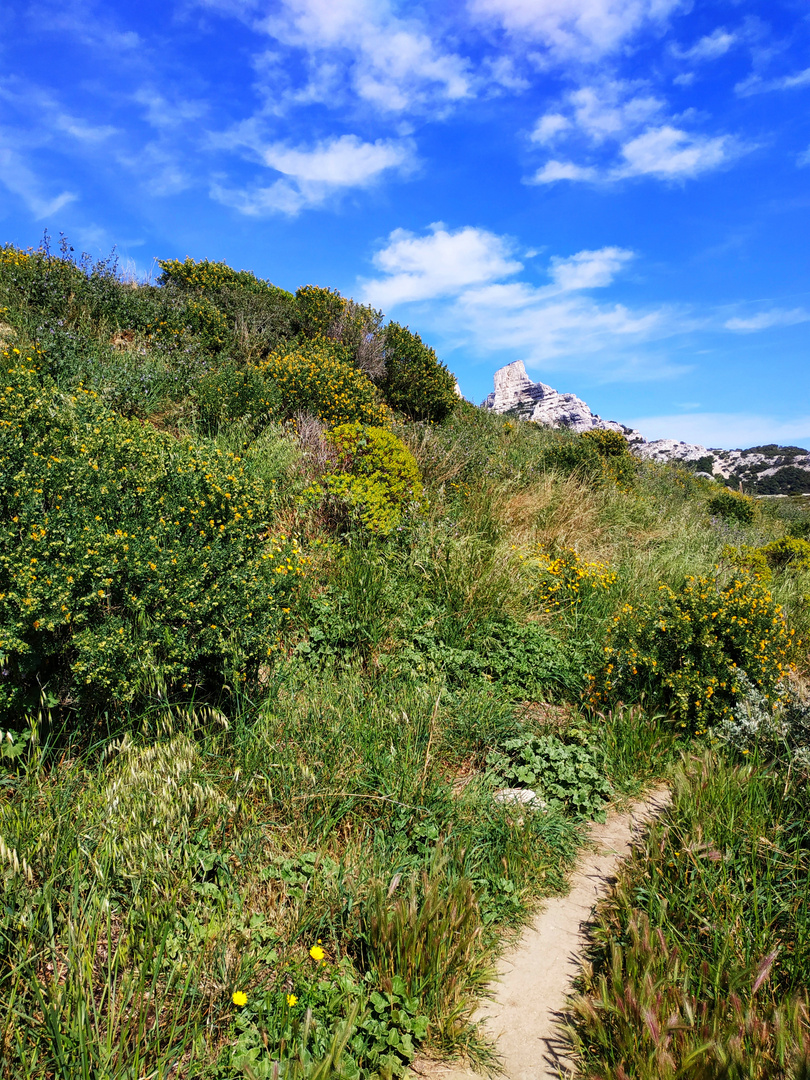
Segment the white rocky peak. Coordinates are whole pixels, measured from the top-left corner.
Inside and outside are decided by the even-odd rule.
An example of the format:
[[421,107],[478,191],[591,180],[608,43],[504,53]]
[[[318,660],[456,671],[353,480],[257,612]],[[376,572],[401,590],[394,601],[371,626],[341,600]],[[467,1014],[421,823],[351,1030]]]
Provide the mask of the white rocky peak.
[[606,421],[592,411],[584,401],[572,393],[561,393],[541,382],[533,382],[527,375],[523,361],[518,360],[496,371],[494,377],[494,390],[485,400],[483,407],[500,414],[512,412],[524,419],[581,433],[595,428],[617,431],[625,436],[633,453],[645,459],[662,462],[706,460],[706,466],[713,475],[755,484],[786,466],[810,471],[810,452],[797,447],[764,446],[743,450],[725,450],[666,439],[648,441],[637,431],[615,421]]
[[484,402],[484,407],[498,413],[514,411],[523,418],[548,425],[567,428],[578,433],[597,428],[619,431],[632,443],[643,438],[639,433],[614,421],[606,421],[592,411],[584,401],[571,393],[561,393],[541,382],[533,382],[527,375],[523,361],[518,360],[496,371],[494,378],[495,389]]

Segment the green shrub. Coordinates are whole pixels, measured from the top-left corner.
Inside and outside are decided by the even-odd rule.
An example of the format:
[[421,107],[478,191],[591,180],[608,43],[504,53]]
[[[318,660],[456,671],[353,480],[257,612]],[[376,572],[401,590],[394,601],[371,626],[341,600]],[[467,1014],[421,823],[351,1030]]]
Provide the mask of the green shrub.
[[304,569],[304,558],[284,537],[271,536],[274,491],[246,474],[236,454],[204,450],[188,439],[176,439],[139,422],[123,419],[103,406],[94,391],[80,390],[66,398],[40,377],[32,360],[1,354],[0,429],[0,663],[0,716],[9,724],[19,724],[23,710],[37,705],[42,690],[51,702],[86,712],[120,712],[152,691],[188,697],[195,693],[217,693],[225,683],[253,679],[275,644],[284,606]]
[[455,381],[451,373],[438,359],[434,350],[423,343],[419,336],[394,321],[385,328],[385,360],[386,370],[381,386],[387,403],[411,419],[441,421],[451,412],[458,399],[455,393]]
[[749,573],[765,584],[769,583],[772,579],[772,573],[763,548],[758,548],[752,545],[743,545],[737,546],[725,545],[721,552],[721,558],[727,561],[732,565]]
[[729,489],[724,489],[712,497],[706,504],[709,514],[728,521],[734,521],[743,525],[751,524],[754,519],[756,506],[752,499]]
[[576,475],[592,483],[613,482],[623,490],[629,490],[635,483],[639,466],[629,449],[627,441],[620,433],[611,430],[593,429],[576,436],[559,433],[554,441],[543,450],[540,460],[545,467]]
[[501,694],[514,700],[542,700],[578,697],[584,685],[586,664],[584,653],[578,648],[557,638],[543,626],[537,623],[521,624],[511,617],[489,618],[475,625],[471,632],[461,636],[451,620],[439,620],[412,635],[401,649],[387,660],[393,669],[411,677],[431,678],[442,674],[451,686],[465,687],[477,681],[486,680],[496,686]]
[[387,410],[378,402],[376,389],[368,377],[358,370],[351,362],[342,346],[322,339],[290,352],[282,351],[275,353],[257,365],[257,370],[274,381],[281,396],[283,411],[290,418],[298,412],[311,412],[330,426],[357,422],[378,427],[386,422]]
[[604,475],[603,463],[594,440],[586,440],[582,437],[559,433],[551,444],[544,448],[540,456],[539,461],[542,467],[556,470],[564,474],[570,474],[592,483],[597,483],[603,479]]
[[[324,338],[339,341],[349,349],[352,358],[362,370],[368,370],[369,351],[381,352],[377,349],[369,350],[370,341],[379,335],[383,317],[382,312],[344,297],[336,290],[307,285],[296,290],[298,315],[302,333],[310,339]],[[377,373],[382,374],[383,366],[377,364]]]
[[502,748],[488,755],[487,763],[503,786],[534,789],[547,805],[561,808],[578,817],[604,820],[603,806],[610,793],[610,787],[605,777],[602,756],[591,747],[550,735],[523,734],[505,742]]
[[388,535],[400,524],[408,510],[422,506],[422,481],[415,459],[399,438],[387,429],[355,423],[340,425],[328,433],[327,438],[335,451],[342,470],[323,477],[320,486],[330,497],[343,505],[351,518],[356,519],[367,531],[381,535]]
[[621,433],[612,430],[595,428],[582,434],[580,438],[594,445],[601,459],[604,472],[623,490],[628,490],[633,486],[638,472],[638,461],[631,454],[627,440]]
[[794,570],[810,570],[810,541],[798,537],[787,536],[765,545],[759,549],[772,569],[783,570],[790,568]]
[[745,576],[724,587],[712,578],[688,577],[678,591],[661,583],[656,601],[634,606],[627,603],[615,618],[605,650],[604,663],[599,676],[594,678],[592,702],[636,701],[645,694],[651,703],[668,711],[683,726],[701,732],[709,725],[729,716],[742,686],[741,674],[768,696],[788,668],[796,648],[793,630],[788,630],[781,608],[775,603],[769,591],[755,578]]
[[244,419],[251,429],[255,430],[273,417],[282,415],[282,398],[274,382],[254,366],[227,362],[219,367],[208,371],[200,378],[196,390],[197,401],[204,430],[215,432],[222,424]]

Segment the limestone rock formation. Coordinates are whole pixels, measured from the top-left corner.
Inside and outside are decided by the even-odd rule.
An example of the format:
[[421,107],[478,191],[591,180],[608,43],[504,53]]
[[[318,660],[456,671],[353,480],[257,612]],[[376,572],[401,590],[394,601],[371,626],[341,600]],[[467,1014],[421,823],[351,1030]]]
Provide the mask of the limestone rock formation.
[[810,452],[800,447],[769,445],[745,449],[726,450],[667,439],[648,441],[637,431],[615,421],[606,421],[592,411],[584,401],[572,393],[562,393],[541,382],[534,382],[528,377],[523,361],[516,361],[494,372],[494,391],[485,399],[484,408],[500,414],[511,413],[524,419],[581,433],[596,428],[619,431],[627,440],[633,453],[644,459],[661,462],[697,463],[700,472],[762,494],[810,494]]
[[484,403],[484,407],[498,413],[513,412],[522,418],[551,426],[562,427],[580,433],[596,428],[618,431],[626,436],[629,441],[642,438],[640,434],[614,421],[606,421],[592,412],[585,402],[572,393],[560,393],[551,387],[540,382],[534,383],[527,375],[523,361],[518,360],[496,371],[494,378],[496,387]]

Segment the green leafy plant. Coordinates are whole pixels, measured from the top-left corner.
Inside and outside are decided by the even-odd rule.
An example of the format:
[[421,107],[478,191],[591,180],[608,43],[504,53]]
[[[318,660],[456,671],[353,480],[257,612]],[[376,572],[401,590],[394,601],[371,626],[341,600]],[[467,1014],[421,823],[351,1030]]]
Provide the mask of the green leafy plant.
[[1,356],[0,472],[9,479],[0,491],[0,644],[4,673],[0,686],[0,715],[15,723],[38,702],[44,688],[54,701],[73,708],[124,710],[141,697],[158,692],[189,697],[254,678],[275,642],[286,604],[306,566],[302,554],[287,540],[270,534],[274,490],[246,473],[238,455],[217,450],[209,452],[189,439],[175,439],[139,422],[125,420],[102,405],[93,391],[79,391],[67,399],[38,374],[35,361],[7,352]]
[[505,741],[499,749],[489,754],[487,762],[501,786],[535,789],[540,797],[551,806],[557,806],[577,817],[604,820],[604,804],[611,791],[604,774],[604,765],[601,754],[588,744],[562,739],[556,736],[526,733]]
[[342,471],[325,475],[314,490],[325,492],[331,501],[344,508],[346,516],[359,522],[368,532],[383,536],[389,535],[401,523],[408,512],[423,507],[422,485],[418,467],[412,454],[396,435],[384,428],[353,423],[336,426],[326,436],[336,455]]

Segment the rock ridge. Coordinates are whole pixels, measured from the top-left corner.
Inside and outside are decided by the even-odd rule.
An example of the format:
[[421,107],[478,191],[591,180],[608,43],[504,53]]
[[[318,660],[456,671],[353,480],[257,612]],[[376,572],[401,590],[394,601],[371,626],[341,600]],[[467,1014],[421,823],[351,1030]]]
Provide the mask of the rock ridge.
[[545,383],[532,381],[527,374],[523,361],[518,360],[499,369],[494,376],[494,389],[483,402],[484,408],[499,414],[509,413],[534,422],[581,433],[594,429],[618,431],[627,439],[631,451],[642,459],[661,462],[695,463],[698,471],[735,485],[740,484],[758,494],[810,494],[810,452],[802,447],[769,445],[729,450],[669,439],[647,441],[640,432],[616,421],[604,420],[581,399],[572,393],[561,393]]

